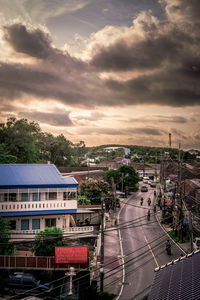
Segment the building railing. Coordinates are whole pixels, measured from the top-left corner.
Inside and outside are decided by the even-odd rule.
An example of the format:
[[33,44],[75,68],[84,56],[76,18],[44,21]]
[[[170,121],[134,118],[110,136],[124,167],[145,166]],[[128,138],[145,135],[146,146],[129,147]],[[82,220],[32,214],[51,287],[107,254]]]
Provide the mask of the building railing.
[[[83,226],[81,227],[71,227],[62,229],[63,233],[69,233],[86,232],[90,232],[94,231],[94,226]],[[25,234],[30,235],[34,235],[40,232],[42,230],[40,229],[35,229],[31,230],[12,230],[11,233],[13,235]]]
[[4,212],[9,211],[7,212],[16,211],[30,211],[51,210],[70,209],[76,209],[77,207],[77,200],[60,200],[62,201],[54,200],[47,200],[43,201],[37,201],[17,202],[1,202],[0,205],[0,211],[2,212]]
[[[14,241],[19,241],[27,238],[30,240],[34,240],[36,235],[42,230],[38,229],[36,230],[12,230],[11,233],[11,239]],[[80,227],[71,227],[63,229],[63,235],[66,236],[66,235],[73,236],[76,234],[84,234],[84,236],[88,234],[91,234],[95,230],[94,226],[84,226]]]

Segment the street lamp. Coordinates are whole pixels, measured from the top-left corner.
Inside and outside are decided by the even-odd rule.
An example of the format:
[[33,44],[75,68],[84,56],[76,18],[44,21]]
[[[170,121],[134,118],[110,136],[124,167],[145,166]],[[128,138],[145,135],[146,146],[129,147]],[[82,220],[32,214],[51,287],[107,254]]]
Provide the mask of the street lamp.
[[69,291],[68,295],[72,295],[72,279],[74,275],[75,277],[76,273],[74,271],[74,267],[70,267],[69,270],[69,272],[65,273],[65,275],[70,277],[70,280]]

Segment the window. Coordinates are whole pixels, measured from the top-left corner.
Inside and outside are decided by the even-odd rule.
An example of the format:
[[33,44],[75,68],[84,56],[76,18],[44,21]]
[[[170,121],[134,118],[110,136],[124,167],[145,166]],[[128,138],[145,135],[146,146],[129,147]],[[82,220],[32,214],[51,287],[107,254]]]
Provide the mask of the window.
[[56,219],[45,219],[45,227],[55,227],[56,225]]
[[16,220],[10,220],[9,223],[11,231],[12,230],[16,230]]
[[9,194],[5,193],[3,195],[3,201],[6,202],[8,201],[8,195]]
[[46,200],[56,200],[57,198],[57,192],[48,192],[50,193],[46,192],[45,195]]
[[33,193],[33,201],[40,201],[40,193]]
[[63,192],[63,200],[67,200],[76,199],[76,192]]
[[29,230],[29,219],[24,219],[22,220],[21,221],[21,230]]
[[17,194],[15,193],[10,193],[9,196],[9,201],[14,201],[12,202],[17,201]]
[[21,201],[29,201],[29,194],[27,193],[22,193],[21,196]]
[[32,229],[40,229],[40,219],[32,219]]

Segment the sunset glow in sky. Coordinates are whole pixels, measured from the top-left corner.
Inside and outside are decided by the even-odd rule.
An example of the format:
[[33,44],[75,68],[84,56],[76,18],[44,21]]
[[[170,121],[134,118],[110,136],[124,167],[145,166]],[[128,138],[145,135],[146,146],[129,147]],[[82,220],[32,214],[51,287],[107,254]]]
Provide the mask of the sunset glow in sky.
[[57,135],[63,133],[71,142],[85,141],[87,146],[106,144],[124,144],[158,146],[167,146],[169,131],[172,135],[172,146],[177,147],[179,142],[184,149],[200,149],[200,32],[200,0],[34,0],[0,0],[1,11],[0,18],[0,122],[5,122],[8,116],[33,120],[39,123],[43,131]]

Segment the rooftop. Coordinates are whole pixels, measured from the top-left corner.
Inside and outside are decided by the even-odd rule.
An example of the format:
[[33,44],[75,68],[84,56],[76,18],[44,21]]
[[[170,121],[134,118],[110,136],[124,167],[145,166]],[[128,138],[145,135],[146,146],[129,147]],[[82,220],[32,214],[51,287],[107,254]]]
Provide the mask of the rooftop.
[[191,253],[186,256],[182,257],[167,264],[163,266],[156,268],[155,271],[156,271],[153,285],[151,291],[149,295],[148,300],[160,300],[158,299],[166,300],[171,300],[178,299],[191,300],[200,299],[200,252],[199,250],[194,253]]
[[0,189],[10,188],[31,187],[62,187],[77,187],[78,185],[77,181],[72,177],[63,177],[58,170],[55,165],[51,164],[0,164]]

